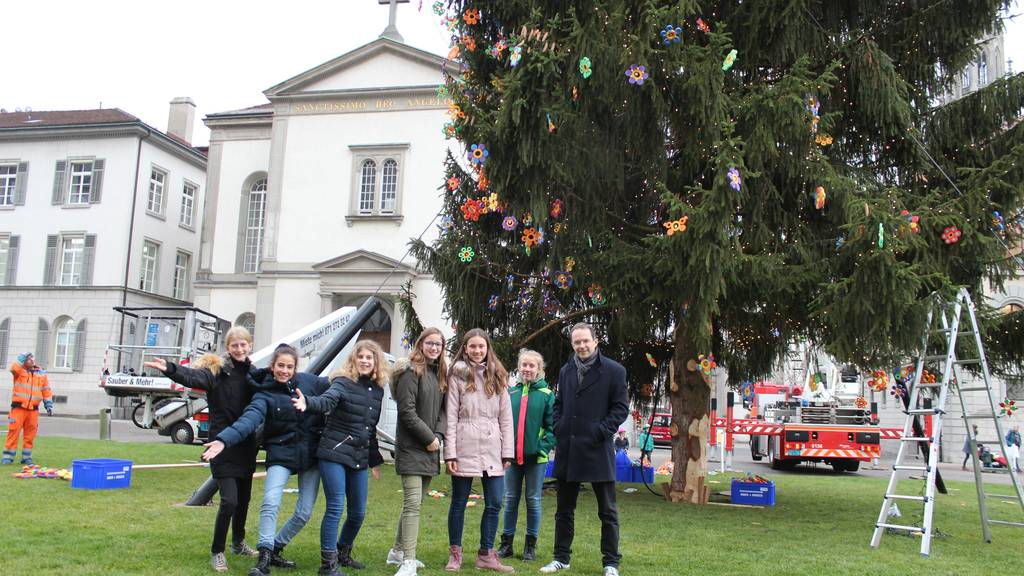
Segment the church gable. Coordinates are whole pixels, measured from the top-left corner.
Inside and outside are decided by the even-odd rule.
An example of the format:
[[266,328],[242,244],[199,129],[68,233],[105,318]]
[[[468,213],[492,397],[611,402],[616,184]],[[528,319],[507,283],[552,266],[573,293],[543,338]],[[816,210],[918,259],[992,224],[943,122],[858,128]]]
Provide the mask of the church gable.
[[386,273],[396,269],[400,272],[414,272],[415,269],[386,256],[376,253],[360,249],[313,265],[314,270],[321,273]]
[[265,93],[268,98],[292,96],[307,93],[325,93],[346,91],[413,87],[439,85],[442,81],[441,67],[444,61],[441,57],[385,38],[380,38],[368,44],[296,76],[269,89]]

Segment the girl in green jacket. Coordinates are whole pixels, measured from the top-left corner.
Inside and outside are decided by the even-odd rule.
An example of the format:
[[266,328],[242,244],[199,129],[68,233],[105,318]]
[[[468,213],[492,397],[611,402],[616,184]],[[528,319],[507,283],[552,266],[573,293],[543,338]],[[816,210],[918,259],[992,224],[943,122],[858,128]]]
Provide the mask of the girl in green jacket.
[[542,513],[541,508],[541,497],[549,452],[556,446],[552,427],[554,396],[544,379],[544,360],[537,351],[521,349],[518,358],[517,383],[508,390],[511,399],[515,442],[515,460],[505,472],[505,510],[499,557],[511,557],[517,522],[519,502],[524,479],[526,486],[527,527],[523,558],[528,561],[536,559],[536,545]]

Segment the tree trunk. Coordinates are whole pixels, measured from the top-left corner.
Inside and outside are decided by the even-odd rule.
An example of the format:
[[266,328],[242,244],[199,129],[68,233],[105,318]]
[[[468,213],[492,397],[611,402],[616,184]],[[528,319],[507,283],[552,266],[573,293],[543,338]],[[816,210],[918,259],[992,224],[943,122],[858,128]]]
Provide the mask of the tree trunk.
[[681,328],[677,327],[674,336],[675,351],[669,373],[669,394],[672,411],[672,450],[673,472],[672,479],[665,491],[666,498],[672,502],[707,503],[709,490],[706,483],[707,471],[707,446],[709,430],[710,397],[713,384],[703,378],[699,366],[694,365],[699,352]]

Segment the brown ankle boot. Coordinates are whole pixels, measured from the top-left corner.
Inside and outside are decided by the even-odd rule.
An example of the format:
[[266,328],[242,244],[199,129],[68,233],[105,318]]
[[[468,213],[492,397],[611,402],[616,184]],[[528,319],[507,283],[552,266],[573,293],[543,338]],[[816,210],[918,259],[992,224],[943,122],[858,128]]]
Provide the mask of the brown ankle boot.
[[510,573],[514,572],[514,567],[501,564],[496,552],[493,548],[488,550],[479,552],[475,564],[475,568],[480,569],[487,569],[496,571],[502,573]]
[[462,562],[462,546],[450,545],[449,552],[449,558],[445,568],[446,571],[452,572],[460,570]]

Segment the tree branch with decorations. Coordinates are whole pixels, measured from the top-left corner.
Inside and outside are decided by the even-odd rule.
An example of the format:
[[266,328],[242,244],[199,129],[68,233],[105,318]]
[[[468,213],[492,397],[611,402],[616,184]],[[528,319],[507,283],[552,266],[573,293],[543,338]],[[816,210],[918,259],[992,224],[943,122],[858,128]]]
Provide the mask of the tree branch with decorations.
[[[453,36],[449,58],[462,64],[462,76],[448,76],[438,95],[450,99],[450,120],[442,130],[464,144],[464,155],[447,157],[442,232],[434,243],[413,242],[413,252],[445,290],[445,309],[460,330],[478,326],[491,332],[503,361],[512,362],[516,344],[527,340],[555,367],[571,355],[566,333],[571,322],[583,319],[597,326],[605,352],[626,364],[633,401],[646,409],[667,398],[672,410],[674,472],[665,494],[672,501],[704,502],[711,371],[715,363],[728,370],[731,384],[768,373],[792,342],[811,341],[841,361],[867,368],[896,365],[921,341],[929,293],[967,285],[980,297],[983,280],[997,287],[1016,272],[1007,248],[1021,238],[1024,79],[1019,75],[1004,77],[950,105],[935,107],[935,98],[976,55],[975,40],[999,26],[998,14],[1009,2],[983,1],[959,6],[956,19],[926,3],[863,1],[660,2],[656,1],[521,2],[438,1],[434,7]],[[1018,363],[1019,349],[999,359]],[[564,318],[558,330],[542,328]],[[1003,321],[999,330],[1020,326]]]

